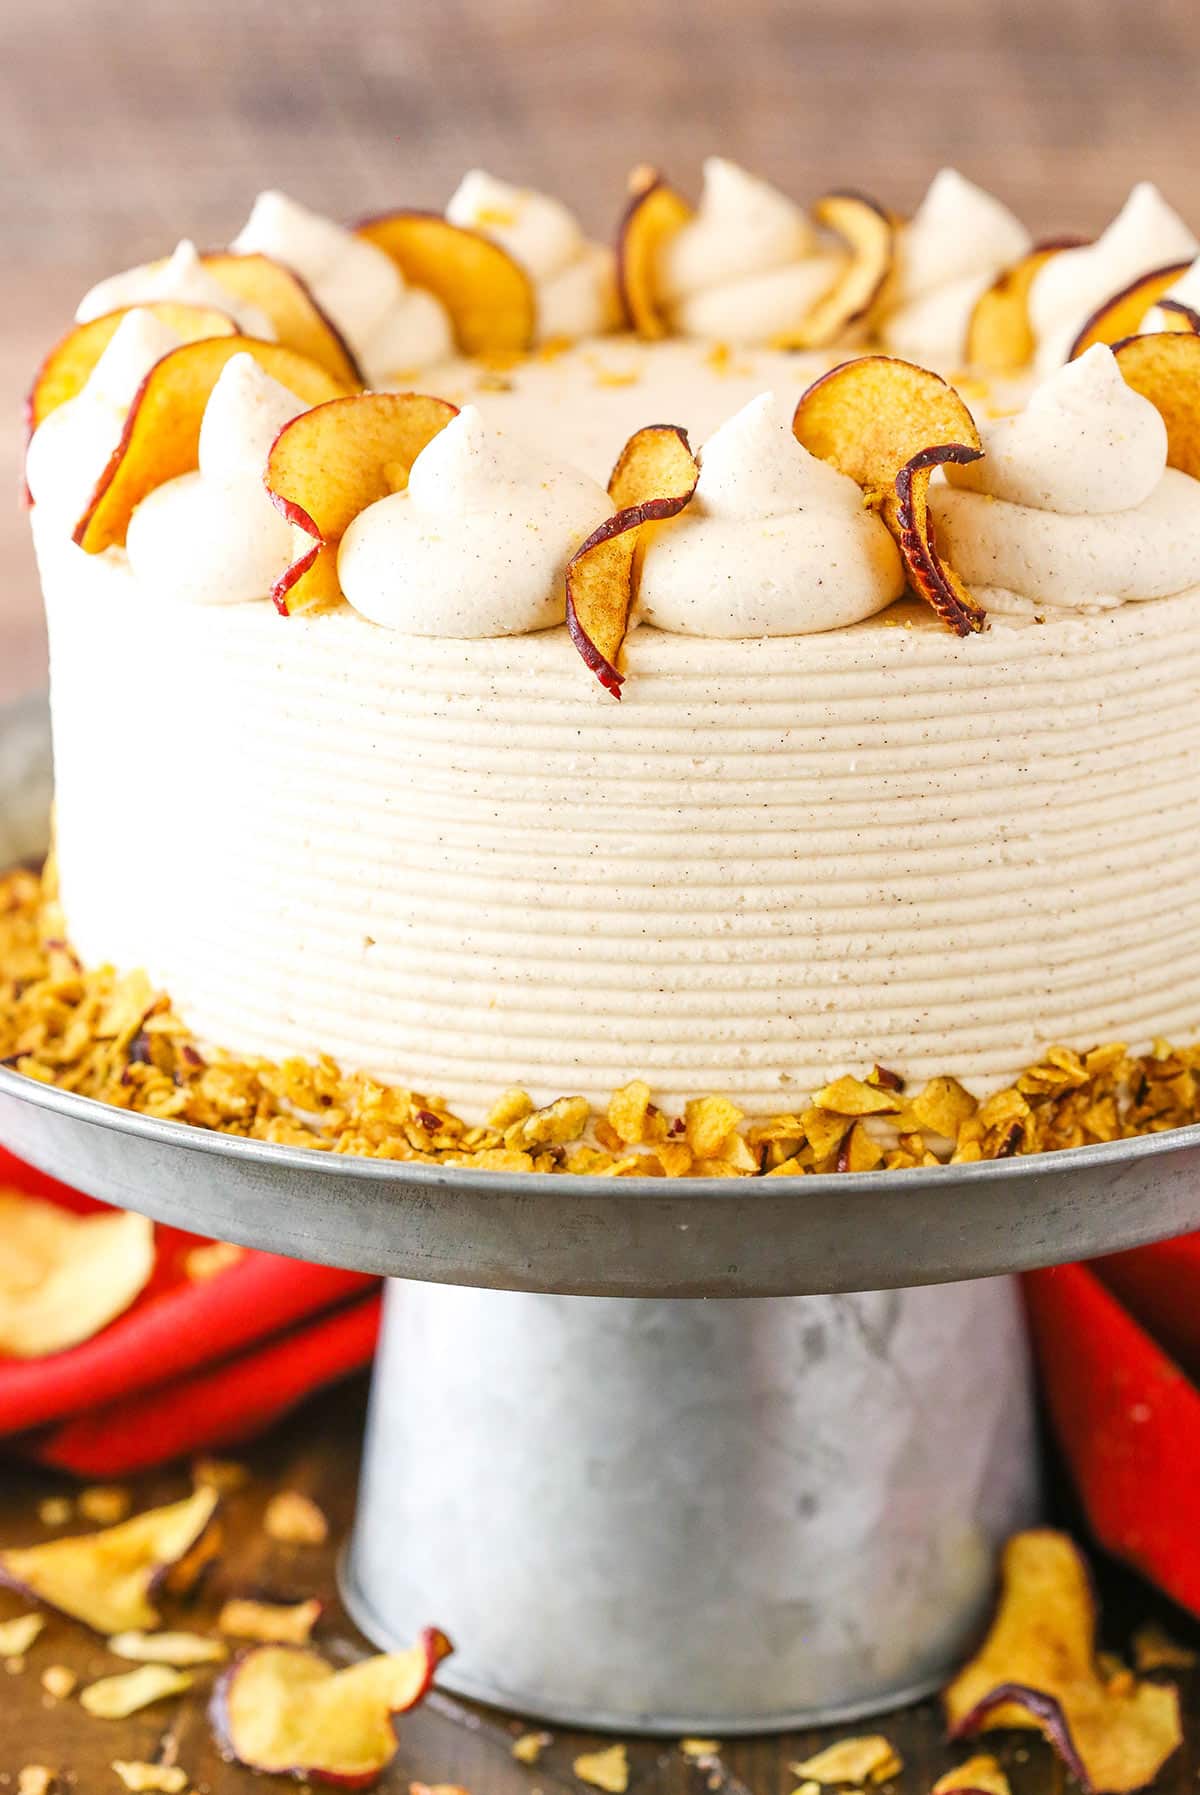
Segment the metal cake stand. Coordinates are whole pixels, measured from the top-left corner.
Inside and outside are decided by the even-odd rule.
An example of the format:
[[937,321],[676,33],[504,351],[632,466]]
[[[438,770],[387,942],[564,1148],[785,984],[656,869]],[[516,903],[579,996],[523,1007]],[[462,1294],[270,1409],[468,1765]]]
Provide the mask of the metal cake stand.
[[[404,1643],[426,1621],[445,1626],[460,1647],[442,1680],[460,1692],[560,1722],[671,1734],[766,1731],[880,1711],[935,1688],[982,1621],[990,1595],[996,1543],[1038,1513],[1038,1472],[1027,1356],[1013,1272],[1138,1245],[1200,1226],[1200,1128],[1024,1159],[923,1171],[757,1181],[560,1178],[389,1164],[251,1142],[119,1111],[0,1070],[0,1141],[34,1165],[105,1200],[233,1242],[381,1274],[390,1279],[355,1529],[342,1572],[346,1601],[366,1632],[382,1646]],[[49,736],[43,700],[0,709],[0,866],[44,851],[50,787]]]

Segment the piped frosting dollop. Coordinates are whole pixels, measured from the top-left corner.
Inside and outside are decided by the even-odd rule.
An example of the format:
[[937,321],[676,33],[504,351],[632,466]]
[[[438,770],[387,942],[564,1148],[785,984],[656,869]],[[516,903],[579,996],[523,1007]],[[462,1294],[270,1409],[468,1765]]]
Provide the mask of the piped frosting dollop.
[[81,520],[109,460],[120,441],[125,418],[145,376],[161,357],[181,344],[178,335],[151,312],[134,308],[122,319],[80,392],[49,413],[30,438],[26,456],[25,475],[29,492],[41,518],[69,534]]
[[539,343],[601,334],[612,326],[616,304],[612,252],[587,240],[574,214],[554,197],[504,182],[481,170],[471,170],[463,178],[445,209],[450,223],[476,231],[494,240],[527,271],[535,287],[537,306],[536,336]]
[[1005,205],[952,169],[944,168],[935,176],[915,214],[900,232],[895,304],[883,326],[882,337],[888,350],[919,363],[945,368],[960,367],[965,359],[967,328],[975,303],[999,273],[1026,253],[1031,241],[1027,230]]
[[166,260],[139,265],[109,277],[93,286],[84,296],[76,310],[76,322],[83,322],[120,308],[166,300],[224,311],[243,333],[272,341],[276,333],[264,311],[229,292],[205,267],[193,242],[184,238]]
[[338,555],[338,578],[349,605],[371,621],[408,635],[476,639],[525,633],[551,627],[565,620],[565,571],[571,555],[613,508],[605,490],[581,471],[535,451],[487,424],[476,407],[466,406],[414,460],[407,487],[365,508],[346,529]]
[[1197,239],[1151,183],[1142,181],[1133,188],[1120,212],[1095,242],[1053,255],[1037,273],[1029,292],[1029,316],[1037,340],[1036,367],[1041,374],[1050,372],[1066,360],[1074,340],[1094,310],[1139,276],[1175,262],[1191,261],[1200,249]]
[[769,344],[793,333],[836,280],[845,259],[841,254],[821,249],[806,213],[775,188],[724,158],[711,157],[704,162],[701,198],[693,218],[663,244],[658,260],[657,284],[673,329],[680,334],[736,344]]
[[1200,482],[1166,465],[1167,433],[1156,408],[1126,385],[1111,350],[1098,344],[1051,376],[1032,396],[1024,412],[981,428],[985,454],[976,464],[947,469],[949,484],[930,487],[930,504],[941,550],[978,599],[991,611],[1038,616],[1050,610],[1092,610],[1179,593],[1200,582]]
[[673,633],[705,637],[747,638],[811,634],[848,625],[880,611],[904,591],[904,579],[898,550],[883,523],[866,507],[858,484],[805,450],[792,433],[789,416],[775,395],[764,392],[721,426],[700,451],[700,477],[690,506],[675,519],[655,527],[644,550],[637,595],[638,616],[647,623]]
[[391,257],[353,232],[295,202],[275,189],[259,193],[247,221],[230,246],[237,252],[265,254],[284,264],[305,281],[318,303],[345,337],[370,383],[379,385],[442,360],[454,354],[453,330],[445,309],[433,293],[407,284]]
[[128,529],[127,554],[134,577],[149,593],[178,602],[199,605],[235,604],[267,598],[275,581],[293,558],[293,528],[274,507],[263,482],[267,454],[278,431],[305,407],[301,400],[265,372],[248,353],[231,356],[210,394],[201,425],[198,470],[172,480],[153,490],[134,512]]

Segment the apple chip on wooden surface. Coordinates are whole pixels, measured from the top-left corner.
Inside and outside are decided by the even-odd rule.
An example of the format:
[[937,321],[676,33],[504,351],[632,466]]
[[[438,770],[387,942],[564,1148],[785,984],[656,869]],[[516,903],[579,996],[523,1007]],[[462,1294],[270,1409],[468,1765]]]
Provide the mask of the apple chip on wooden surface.
[[1138,1680],[1127,1670],[1106,1677],[1095,1655],[1097,1616],[1089,1570],[1077,1546],[1067,1536],[1045,1528],[1016,1535],[1004,1549],[999,1605],[989,1632],[978,1652],[947,1687],[943,1700],[952,1738],[998,1728],[1034,1729],[1042,1732],[1076,1780],[1092,1795],[1126,1795],[1149,1784],[1182,1741],[1178,1695],[1171,1685]]
[[607,487],[617,511],[588,537],[569,562],[566,577],[568,627],[577,650],[608,692],[619,698],[624,675],[617,669],[632,606],[635,562],[639,536],[644,525],[669,519],[684,509],[694,493],[700,469],[683,430],[672,425],[651,425],[639,431],[625,444]]
[[190,1673],[161,1664],[144,1664],[135,1670],[101,1679],[84,1688],[79,1695],[80,1704],[92,1717],[111,1720],[123,1720],[156,1703],[190,1690],[194,1679]]
[[967,325],[966,358],[970,367],[997,376],[1016,374],[1029,365],[1035,353],[1036,341],[1029,310],[1029,297],[1034,280],[1045,264],[1062,250],[1081,246],[1081,238],[1062,238],[1038,244],[1013,265],[1003,270],[975,303]]
[[313,547],[285,570],[272,595],[282,614],[326,608],[343,598],[337,576],[337,546],[352,520],[369,505],[407,486],[410,469],[420,452],[458,412],[449,401],[412,393],[366,393],[333,399],[299,415],[283,427],[271,448],[265,476],[267,488],[281,514],[313,539]]
[[1173,331],[1130,337],[1116,344],[1113,351],[1125,382],[1158,408],[1168,431],[1167,464],[1200,479],[1200,334]]
[[536,294],[528,273],[505,248],[481,232],[452,223],[440,214],[408,210],[382,214],[358,225],[357,234],[388,255],[399,268],[405,280],[436,295],[449,315],[461,353],[482,356],[520,353],[532,345],[536,322]]
[[634,170],[629,183],[631,196],[619,228],[616,260],[618,295],[628,325],[641,339],[659,340],[670,333],[658,288],[658,263],[663,244],[693,217],[692,209],[655,169],[643,167]]
[[76,1213],[46,1201],[0,1188],[0,1354],[27,1360],[58,1353],[93,1337],[128,1309],[147,1284],[155,1266],[153,1223],[133,1212],[103,1211]]
[[90,554],[124,544],[132,513],[148,494],[168,481],[197,468],[201,425],[207,403],[227,362],[236,354],[248,352],[263,370],[309,406],[343,395],[347,387],[314,361],[283,345],[238,335],[189,342],[163,356],[144,379],[128,413],[120,441],[98,483],[89,506],[74,533],[74,540]]
[[182,1501],[146,1511],[111,1528],[87,1535],[62,1537],[30,1547],[0,1550],[0,1583],[79,1621],[105,1636],[156,1628],[161,1617],[152,1599],[159,1593],[185,1593],[219,1548],[219,1531],[214,1521],[218,1498],[215,1492],[203,1488]]
[[974,420],[960,396],[938,375],[897,358],[875,355],[846,362],[817,379],[801,397],[792,421],[796,437],[807,450],[854,479],[897,539],[911,586],[955,633],[964,636],[984,628],[987,616],[939,554],[926,499],[934,468],[946,463],[978,460],[983,452]]
[[247,1651],[223,1674],[214,1691],[210,1715],[218,1745],[225,1757],[255,1770],[354,1787],[369,1787],[387,1768],[399,1747],[393,1718],[415,1707],[427,1693],[439,1663],[453,1650],[448,1640],[436,1629],[426,1629],[417,1645],[407,1651],[371,1657],[341,1671],[307,1647],[262,1644]]
[[933,1785],[931,1795],[1012,1795],[1008,1777],[995,1757],[985,1753],[971,1756],[938,1778]]

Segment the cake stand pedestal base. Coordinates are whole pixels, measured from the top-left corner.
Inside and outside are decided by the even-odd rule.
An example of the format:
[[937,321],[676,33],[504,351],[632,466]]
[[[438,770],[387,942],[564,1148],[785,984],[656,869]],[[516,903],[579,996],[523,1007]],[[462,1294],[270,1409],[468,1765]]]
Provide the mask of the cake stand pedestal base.
[[673,1735],[773,1731],[883,1711],[938,1686],[986,1616],[998,1541],[1036,1517],[1039,1491],[1029,1372],[1016,1286],[1009,1279],[874,1293],[737,1300],[601,1299],[490,1291],[391,1281],[375,1378],[357,1521],[344,1569],[344,1596],[355,1619],[380,1647],[405,1645],[423,1624],[441,1625],[460,1646],[439,1680],[460,1693],[558,1723]]

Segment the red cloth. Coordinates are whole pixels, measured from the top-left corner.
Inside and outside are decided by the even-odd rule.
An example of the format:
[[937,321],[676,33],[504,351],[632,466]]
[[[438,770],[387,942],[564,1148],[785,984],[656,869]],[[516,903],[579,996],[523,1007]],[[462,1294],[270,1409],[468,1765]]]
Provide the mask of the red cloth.
[[[1048,1413],[1093,1534],[1105,1549],[1126,1561],[1194,1615],[1200,1614],[1200,1395],[1183,1369],[1134,1316],[1132,1305],[1158,1329],[1160,1268],[1165,1331],[1194,1364],[1200,1329],[1183,1301],[1189,1284],[1195,1305],[1200,1247],[1195,1238],[1101,1260],[1093,1268],[1077,1265],[1027,1273],[1024,1287]],[[1117,1292],[1132,1300],[1128,1310]]]
[[[187,1452],[233,1443],[262,1428],[311,1391],[370,1362],[378,1324],[378,1279],[253,1251],[205,1280],[190,1279],[185,1270],[186,1254],[205,1239],[177,1229],[155,1226],[155,1271],[133,1305],[99,1334],[69,1350],[31,1362],[0,1358],[0,1435],[47,1429],[21,1445],[34,1455],[89,1476],[123,1474]],[[80,1212],[105,1206],[26,1166],[0,1148],[0,1183]]]

